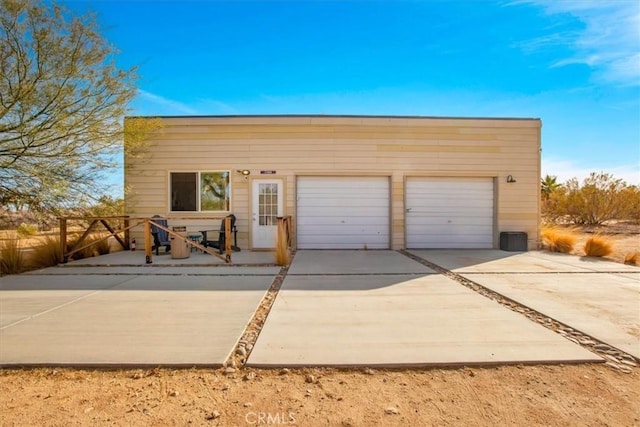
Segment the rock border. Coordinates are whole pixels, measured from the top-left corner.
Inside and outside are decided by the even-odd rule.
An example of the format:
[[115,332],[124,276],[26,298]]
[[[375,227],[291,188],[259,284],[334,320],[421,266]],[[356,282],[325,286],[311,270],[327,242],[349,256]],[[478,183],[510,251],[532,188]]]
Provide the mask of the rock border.
[[273,279],[272,283],[260,302],[244,331],[231,353],[223,364],[226,374],[230,374],[234,373],[236,369],[244,367],[250,354],[253,349],[261,331],[273,305],[295,255],[295,252],[291,252],[289,259],[289,263],[281,268],[277,275]]

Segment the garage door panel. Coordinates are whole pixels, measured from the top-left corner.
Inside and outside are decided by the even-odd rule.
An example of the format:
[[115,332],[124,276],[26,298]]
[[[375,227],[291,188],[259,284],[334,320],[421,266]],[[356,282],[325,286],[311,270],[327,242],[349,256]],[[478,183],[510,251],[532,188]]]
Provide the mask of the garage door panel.
[[298,226],[302,225],[304,226],[308,225],[325,226],[334,226],[338,227],[347,224],[345,225],[375,226],[377,230],[387,226],[388,223],[378,217],[359,217],[345,220],[343,217],[304,217],[304,216],[298,219]]
[[332,224],[328,225],[317,225],[305,234],[308,236],[328,235],[337,236],[359,236],[366,235],[372,238],[383,235],[386,239],[386,233],[384,234],[380,233],[380,225],[372,225],[364,226],[360,224]]
[[436,235],[440,234],[447,235],[457,234],[476,235],[486,235],[492,232],[493,228],[491,225],[463,224],[458,224],[454,226],[446,226],[446,224],[425,224],[420,227],[420,230],[415,233],[417,235]]
[[326,177],[299,177],[297,181],[297,229],[298,249],[361,249],[365,247],[373,249],[385,249],[389,247],[389,179],[385,177],[346,177],[342,178]]
[[407,248],[493,248],[494,208],[493,179],[489,178],[409,178],[406,185],[406,202],[408,211],[406,215]]
[[306,217],[308,216],[323,217],[327,216],[334,217],[341,217],[348,218],[360,216],[387,216],[388,212],[388,206],[382,206],[370,205],[372,206],[361,205],[353,206],[342,202],[343,206],[333,206],[325,204],[320,206],[305,206],[298,209],[298,216]]
[[[317,242],[313,241],[313,247],[304,247],[304,243],[299,242],[298,245],[301,249],[321,249],[336,250],[359,249],[364,249],[364,246],[357,242],[326,242],[328,243]],[[388,249],[390,245],[386,241],[383,243],[372,243],[370,242],[366,244],[366,249]]]
[[[441,202],[434,202],[433,206],[417,208],[412,207],[409,213],[416,214],[416,213],[433,214],[443,214],[457,216],[468,216],[473,215],[486,216],[490,215],[486,212],[494,207],[492,202],[486,203],[476,203],[472,209],[463,205],[464,202],[458,201],[449,205]],[[466,203],[474,203],[472,200],[467,200]]]
[[[362,234],[322,234],[320,235],[308,235],[299,241],[298,245],[303,247],[312,243],[314,249],[344,249],[363,248],[362,243]],[[388,238],[385,236],[372,236],[367,240],[366,247],[369,249],[388,249]]]

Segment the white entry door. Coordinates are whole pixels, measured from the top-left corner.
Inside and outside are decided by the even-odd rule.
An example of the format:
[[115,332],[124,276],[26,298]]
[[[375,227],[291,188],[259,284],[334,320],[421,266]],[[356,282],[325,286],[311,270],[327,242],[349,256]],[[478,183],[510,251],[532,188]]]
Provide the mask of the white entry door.
[[252,187],[253,200],[252,205],[252,247],[256,249],[268,249],[275,248],[276,244],[277,230],[277,217],[283,216],[283,194],[282,189],[283,185],[282,180],[254,180]]

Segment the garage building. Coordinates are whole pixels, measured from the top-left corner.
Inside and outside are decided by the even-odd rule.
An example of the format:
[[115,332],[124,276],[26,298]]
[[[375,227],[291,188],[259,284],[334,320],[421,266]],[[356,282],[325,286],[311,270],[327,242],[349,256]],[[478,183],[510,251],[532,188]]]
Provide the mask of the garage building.
[[[291,216],[297,249],[495,248],[499,247],[501,232],[526,232],[529,250],[536,248],[538,243],[541,121],[527,118],[474,118],[347,116],[178,116],[159,118],[162,128],[150,134],[142,154],[125,156],[126,209],[128,214],[143,216],[162,215],[183,217],[189,229],[212,228],[201,218],[232,213],[237,217],[239,247],[250,249],[269,249],[274,247],[275,223],[278,216]],[[124,120],[128,127],[145,118],[137,117]]]

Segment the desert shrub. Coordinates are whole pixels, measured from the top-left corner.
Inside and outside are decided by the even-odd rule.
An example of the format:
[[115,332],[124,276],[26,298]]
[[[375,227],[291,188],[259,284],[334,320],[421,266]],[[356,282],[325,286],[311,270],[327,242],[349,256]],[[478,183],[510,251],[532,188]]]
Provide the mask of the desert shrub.
[[603,257],[609,255],[613,252],[613,245],[611,241],[607,238],[599,235],[595,235],[588,238],[584,245],[583,249],[586,255],[592,257]]
[[636,186],[630,186],[625,188],[623,192],[623,196],[627,201],[627,212],[626,219],[630,219],[637,223],[640,223],[640,187]]
[[625,255],[624,262],[625,264],[636,265],[640,259],[640,252],[632,252]]
[[541,232],[543,243],[547,250],[552,252],[569,253],[572,251],[578,237],[570,230],[564,230],[554,227],[544,227]]
[[19,246],[19,238],[11,238],[0,242],[0,275],[13,274],[21,273],[25,268],[23,256]]
[[564,217],[568,218],[570,222],[577,224],[592,225],[599,225],[608,220],[617,219],[628,219],[632,214],[633,207],[631,202],[633,198],[629,197],[633,192],[633,186],[629,187],[623,180],[614,178],[613,175],[604,172],[598,173],[593,172],[580,184],[576,178],[571,179],[551,193],[547,199],[542,202],[543,216],[550,219]]
[[541,212],[543,221],[550,224],[562,222],[562,221],[566,216],[565,201],[566,197],[565,188],[560,186],[541,200]]
[[[82,249],[78,251],[73,253],[70,257],[73,259],[78,260],[95,256],[96,249],[94,245],[88,246],[93,240],[90,238],[86,238],[81,244]],[[67,245],[67,250],[69,250],[77,244],[79,237],[69,241]]]
[[103,236],[99,236],[95,238],[96,242],[94,246],[96,254],[98,255],[102,255],[109,254],[110,252],[110,246],[109,239],[102,240],[98,241],[99,239],[103,239],[105,237]]
[[[110,253],[110,246],[107,239],[103,240],[104,235],[97,234],[95,235],[91,235],[84,239],[80,245],[82,249],[72,254],[71,258],[77,260]],[[69,250],[76,245],[80,237],[78,237],[68,242],[67,250]]]
[[63,262],[62,254],[60,251],[60,242],[59,237],[55,237],[50,235],[45,235],[40,239],[40,243],[33,247],[33,252],[31,258],[31,264],[36,268],[42,268],[54,266]]
[[35,236],[38,232],[38,228],[36,225],[32,224],[28,224],[23,222],[18,226],[16,231],[17,231],[18,236],[22,237],[23,238]]

